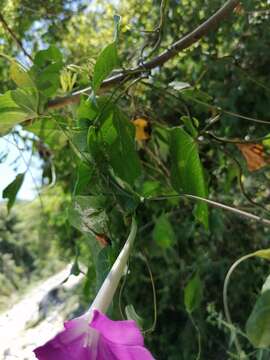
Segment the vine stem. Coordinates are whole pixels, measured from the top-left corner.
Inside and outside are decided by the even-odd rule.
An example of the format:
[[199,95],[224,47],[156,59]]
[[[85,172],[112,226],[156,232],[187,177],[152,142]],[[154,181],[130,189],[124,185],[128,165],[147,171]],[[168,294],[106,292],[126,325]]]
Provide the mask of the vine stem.
[[237,214],[242,217],[251,219],[262,223],[266,225],[270,226],[270,220],[266,219],[254,214],[239,209],[219,202],[191,194],[187,194],[183,193],[184,194],[166,195],[157,197],[153,197],[145,198],[145,200],[155,201],[159,201],[166,200],[170,198],[177,198],[184,197],[189,198],[193,200],[198,200],[206,203],[215,207],[223,209],[231,212]]
[[13,31],[9,26],[2,14],[1,12],[0,15],[0,22],[1,22],[4,29],[9,33],[12,38],[16,43],[18,46],[22,51],[27,58],[32,62],[33,62],[33,58],[31,56],[25,49],[22,43],[22,42]]
[[133,216],[130,233],[127,239],[125,244],[104,281],[97,294],[87,313],[91,317],[94,309],[98,310],[105,314],[113,299],[113,297],[118,286],[128,260],[137,232],[137,224],[135,219]]
[[[242,257],[236,261],[234,263],[230,268],[225,278],[223,290],[223,299],[225,316],[228,323],[229,324],[230,324],[232,329],[234,329],[235,328],[232,321],[229,309],[228,302],[228,287],[231,277],[232,274],[238,265],[244,261],[252,257],[256,257],[256,253],[251,253]],[[241,360],[242,358],[241,356],[243,353],[238,337],[236,330],[234,333],[234,340],[237,351],[240,358]]]
[[201,335],[200,330],[195,321],[191,313],[189,313],[189,317],[192,324],[197,334],[198,350],[197,357],[196,355],[196,360],[200,360],[201,358],[202,347],[201,344]]

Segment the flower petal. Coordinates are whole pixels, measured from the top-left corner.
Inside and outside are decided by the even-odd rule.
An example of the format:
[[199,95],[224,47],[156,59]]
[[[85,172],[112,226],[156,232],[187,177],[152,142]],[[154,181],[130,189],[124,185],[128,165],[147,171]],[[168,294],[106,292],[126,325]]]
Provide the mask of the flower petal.
[[145,347],[141,346],[133,345],[135,346],[129,345],[125,345],[112,343],[101,335],[98,345],[98,355],[97,359],[100,360],[155,360],[151,354]]
[[[97,348],[96,340],[97,334],[94,329],[89,329],[87,322],[84,318],[77,318],[72,320],[65,323],[65,330],[62,331],[51,340],[42,346],[35,349],[34,352],[36,356],[39,360],[95,360],[97,356],[95,356]],[[89,345],[92,343],[92,346]]]
[[116,344],[129,345],[134,345],[143,346],[144,342],[143,337],[135,321],[131,320],[118,321],[114,321],[110,319],[106,316],[97,310],[93,310],[93,317],[91,322],[90,327],[97,330],[105,338],[111,342]]

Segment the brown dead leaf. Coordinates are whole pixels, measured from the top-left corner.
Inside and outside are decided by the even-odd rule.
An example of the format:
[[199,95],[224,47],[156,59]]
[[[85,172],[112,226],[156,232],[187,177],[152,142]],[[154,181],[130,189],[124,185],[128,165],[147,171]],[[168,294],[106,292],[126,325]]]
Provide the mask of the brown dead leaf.
[[247,163],[248,170],[251,172],[258,170],[270,163],[270,159],[269,155],[266,154],[262,145],[261,144],[249,143],[237,143],[236,145],[241,152],[245,159]]

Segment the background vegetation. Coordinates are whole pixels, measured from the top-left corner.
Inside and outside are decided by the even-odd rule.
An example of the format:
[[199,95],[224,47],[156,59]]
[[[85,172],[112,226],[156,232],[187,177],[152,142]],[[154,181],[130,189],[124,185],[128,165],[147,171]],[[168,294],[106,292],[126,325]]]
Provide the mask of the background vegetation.
[[[45,111],[47,101],[58,96],[63,96],[89,85],[95,78],[94,65],[99,53],[113,38],[113,15],[119,14],[122,21],[117,46],[122,65],[112,67],[127,69],[160,53],[207,18],[222,5],[224,1],[178,0],[162,1],[151,0],[107,1],[59,0],[54,1],[2,0],[0,7],[2,16],[21,42],[25,51],[33,56],[40,50],[53,45],[61,51],[64,60],[59,60],[57,49],[44,54],[45,60],[59,65],[60,77],[52,78],[50,85],[38,90],[47,96],[40,100],[44,111],[38,120],[20,123],[28,132],[33,154],[42,160],[44,189],[41,195],[42,207],[38,199],[32,204],[20,204],[7,216],[6,210],[0,209],[0,285],[4,296],[25,285],[30,277],[43,276],[59,265],[56,259],[74,262],[73,272],[78,273],[78,260],[88,268],[81,302],[87,304],[95,282],[99,284],[122,245],[128,231],[130,213],[135,209],[139,228],[136,244],[129,266],[130,270],[112,308],[112,316],[119,318],[126,304],[132,304],[143,321],[143,329],[154,330],[146,332],[145,341],[157,359],[198,359],[198,346],[194,339],[198,339],[201,347],[200,359],[238,359],[233,341],[234,331],[223,315],[222,289],[226,273],[235,260],[244,255],[269,246],[269,227],[260,223],[217,208],[176,195],[183,192],[201,196],[267,218],[269,211],[269,165],[251,172],[236,144],[267,136],[269,132],[269,16],[270,10],[268,1],[246,1],[235,8],[234,13],[197,43],[150,73],[146,72],[136,83],[119,84],[98,98],[96,103],[81,95],[80,105],[70,104],[58,110]],[[243,333],[246,321],[258,297],[262,285],[268,274],[268,263],[260,260],[251,260],[241,265],[234,275],[229,290],[229,304],[233,321]],[[99,110],[98,120],[105,125],[111,110],[118,119],[131,120],[144,118],[153,130],[147,140],[136,139],[136,155],[131,149],[127,157],[114,153],[109,139],[104,153],[95,132],[89,135],[88,129]],[[0,29],[0,52],[18,59],[28,67],[32,63],[3,25]],[[255,349],[241,332],[240,339],[247,359],[269,359],[269,349]],[[10,63],[4,56],[0,61],[1,92],[16,88],[10,76]],[[84,211],[86,205],[96,211],[91,220],[95,233],[83,229],[83,221],[78,213],[78,204]],[[192,154],[192,165],[187,165],[183,176],[178,166],[185,153]],[[113,242],[101,250],[96,240],[98,235]],[[268,141],[251,141],[263,145],[263,159],[268,163]],[[135,136],[135,131],[128,126],[122,129],[126,138]],[[157,201],[139,201],[143,197],[161,197],[165,199]],[[102,129],[104,138],[114,136]],[[20,136],[20,127],[11,130]]]

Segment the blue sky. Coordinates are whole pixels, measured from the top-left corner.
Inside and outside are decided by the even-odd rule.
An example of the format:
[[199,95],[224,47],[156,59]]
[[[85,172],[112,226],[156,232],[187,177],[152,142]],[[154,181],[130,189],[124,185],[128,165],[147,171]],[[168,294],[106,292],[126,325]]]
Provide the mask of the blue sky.
[[[25,172],[28,166],[28,170],[25,176],[23,184],[18,194],[18,199],[25,200],[32,200],[36,197],[37,193],[37,188],[40,184],[41,176],[41,167],[40,160],[36,157],[31,155],[31,149],[26,149],[24,143],[19,138],[15,138],[11,135],[6,135],[0,139],[0,160],[3,154],[7,154],[6,159],[2,162],[0,162],[0,202],[2,199],[2,192],[7,185],[14,180],[17,174]],[[21,130],[19,130],[23,133],[27,133]]]

